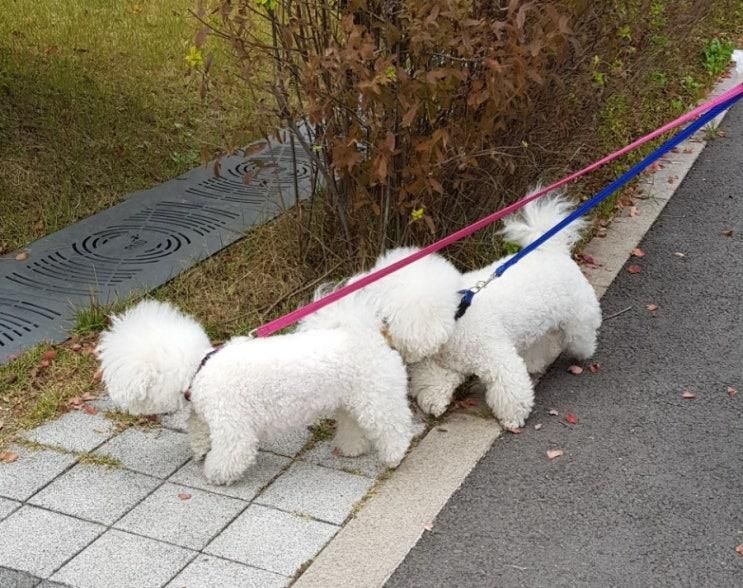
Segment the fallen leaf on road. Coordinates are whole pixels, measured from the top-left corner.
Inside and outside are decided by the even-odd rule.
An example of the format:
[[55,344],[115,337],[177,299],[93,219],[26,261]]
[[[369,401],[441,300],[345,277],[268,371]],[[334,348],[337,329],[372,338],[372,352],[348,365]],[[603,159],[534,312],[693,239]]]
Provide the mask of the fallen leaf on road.
[[641,249],[640,248],[636,248],[631,251],[631,255],[635,257],[640,257],[640,258],[645,256],[645,252]]
[[632,274],[636,274],[641,272],[641,267],[637,265],[630,265],[627,270],[628,272]]
[[558,416],[559,414],[558,410],[552,409],[549,411],[549,415],[554,416]]
[[727,229],[722,231],[722,235],[728,237],[732,237],[734,233],[735,232],[731,229]]
[[179,499],[183,501],[188,500],[192,497],[192,495],[184,492],[185,493],[179,493],[177,496]]
[[577,365],[572,365],[568,367],[567,371],[574,375],[579,375],[583,372],[583,368]]
[[563,455],[564,453],[562,449],[548,449],[546,453],[548,459],[552,460]]
[[689,391],[684,391],[682,395],[682,398],[685,399],[695,399],[696,397],[697,396],[693,393]]
[[600,364],[598,363],[592,363],[589,368],[592,374],[593,373],[594,374],[598,372],[600,367]]
[[674,252],[674,255],[681,258],[687,257],[685,256],[687,255],[681,252]]
[[28,259],[28,253],[26,252],[21,252],[15,256],[15,260],[18,261],[24,261]]
[[87,404],[82,404],[82,409],[85,413],[89,415],[93,415],[97,414],[97,410],[96,408],[92,406]]
[[743,544],[739,545],[738,545],[735,550],[739,555],[743,556]]
[[727,389],[727,394],[729,398],[733,398],[737,393],[737,390],[734,388],[730,386],[728,386]]
[[433,523],[428,523],[428,524],[424,526],[424,530],[429,531],[431,531],[433,527]]
[[539,431],[542,427],[543,425],[540,423],[538,423],[534,425],[534,429],[537,431]]
[[573,425],[577,424],[577,418],[574,414],[570,413],[566,413],[565,417],[565,421],[570,424]]
[[18,459],[18,454],[14,452],[10,451],[0,451],[0,462],[5,463],[12,463]]
[[646,307],[647,310],[651,311],[655,311],[658,309],[658,305],[654,304],[647,304]]

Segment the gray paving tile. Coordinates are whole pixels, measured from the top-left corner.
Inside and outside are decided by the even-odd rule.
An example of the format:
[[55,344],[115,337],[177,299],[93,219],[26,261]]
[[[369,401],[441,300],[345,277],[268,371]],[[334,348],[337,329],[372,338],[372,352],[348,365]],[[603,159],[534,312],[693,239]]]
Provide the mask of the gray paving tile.
[[[21,506],[21,503],[13,500],[2,498],[0,496],[0,520],[5,518]],[[2,586],[1,582],[0,586]]]
[[41,580],[37,577],[27,573],[16,570],[0,567],[0,586],[3,588],[33,588],[39,585]]
[[0,565],[28,572],[43,578],[47,577],[68,559],[77,553],[105,530],[102,526],[86,522],[64,515],[25,505],[0,523]]
[[241,480],[233,484],[225,486],[215,486],[208,483],[203,474],[203,462],[190,461],[177,471],[168,481],[174,482],[220,494],[251,501],[265,485],[277,475],[292,461],[288,458],[264,452],[259,452],[256,462],[244,475]]
[[267,440],[260,443],[260,449],[288,457],[292,457],[296,456],[309,440],[311,436],[311,432],[306,428],[299,428],[273,439]]
[[76,456],[49,450],[34,450],[12,445],[11,450],[18,454],[18,459],[10,463],[0,463],[0,496],[11,498],[22,501],[26,500],[41,488],[50,482],[63,471],[77,461]]
[[356,502],[360,500],[374,483],[372,479],[307,463],[296,462],[261,494],[256,498],[256,502],[291,512],[309,515],[318,519],[340,525],[347,518]]
[[111,468],[98,465],[78,464],[31,498],[30,503],[77,517],[110,525],[128,511],[161,483],[161,480],[119,468]]
[[160,422],[164,427],[183,432],[187,431],[187,424],[190,411],[189,407],[186,407],[174,413],[165,415],[160,418]]
[[340,527],[257,505],[252,505],[204,549],[205,553],[223,557],[287,576],[291,576],[307,561],[313,558],[334,535]]
[[163,585],[188,563],[196,554],[188,550],[117,530],[109,530],[55,574],[51,580],[68,584],[80,588],[155,588]]
[[384,472],[387,468],[377,457],[376,452],[372,449],[366,454],[355,458],[344,457],[334,451],[332,440],[327,440],[319,443],[314,447],[302,455],[300,459],[304,461],[325,466],[331,468],[340,470],[375,479]]
[[212,586],[222,588],[280,588],[288,585],[290,578],[212,556],[200,555],[189,564],[177,577],[168,584],[166,588],[203,588]]
[[236,499],[209,493],[189,487],[166,483],[115,524],[116,528],[133,532],[193,549],[201,549],[241,511],[246,507],[247,503]]
[[91,451],[112,436],[114,432],[113,423],[100,413],[90,415],[81,410],[68,412],[59,418],[44,424],[24,434],[25,438],[38,443],[60,447],[70,451],[81,452]]
[[117,435],[95,452],[100,454],[108,455],[117,459],[126,467],[135,471],[163,478],[167,478],[191,457],[191,451],[185,434],[165,429],[149,429],[145,430],[130,428]]

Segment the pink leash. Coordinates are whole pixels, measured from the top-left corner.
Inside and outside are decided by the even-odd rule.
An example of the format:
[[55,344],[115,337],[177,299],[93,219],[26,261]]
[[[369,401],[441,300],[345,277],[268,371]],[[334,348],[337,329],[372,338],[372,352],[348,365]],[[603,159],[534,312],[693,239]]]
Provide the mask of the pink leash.
[[701,114],[737,95],[743,93],[743,83],[735,86],[718,97],[707,101],[689,112],[584,168],[505,207],[417,251],[410,255],[368,275],[351,284],[342,287],[321,298],[269,322],[255,329],[255,335],[261,337],[268,336],[293,324],[310,314],[418,260],[474,233],[518,210],[530,202],[591,172],[667,132],[696,118]]

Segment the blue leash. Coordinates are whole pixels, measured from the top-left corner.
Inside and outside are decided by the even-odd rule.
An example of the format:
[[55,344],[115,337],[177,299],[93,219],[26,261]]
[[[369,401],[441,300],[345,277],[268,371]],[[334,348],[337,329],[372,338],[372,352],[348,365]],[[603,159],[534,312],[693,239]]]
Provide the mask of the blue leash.
[[742,98],[743,94],[739,94],[709,110],[688,126],[665,142],[619,177],[609,184],[542,235],[496,268],[494,272],[485,280],[479,282],[472,288],[460,291],[462,297],[455,315],[455,320],[461,318],[471,304],[474,296],[491,282],[502,275],[507,270],[574,221],[596,206],[617,190],[641,173],[645,169],[665,154],[688,138],[710,121]]

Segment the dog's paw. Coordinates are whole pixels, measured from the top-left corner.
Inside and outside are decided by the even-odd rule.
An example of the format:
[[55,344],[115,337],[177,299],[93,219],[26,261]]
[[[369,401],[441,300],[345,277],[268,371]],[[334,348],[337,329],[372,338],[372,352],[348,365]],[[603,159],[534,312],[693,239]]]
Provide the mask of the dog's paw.
[[450,398],[441,394],[438,390],[431,388],[427,388],[418,392],[416,400],[418,405],[424,413],[437,417],[442,416],[449,406]]
[[334,446],[333,451],[344,457],[357,457],[363,455],[369,451],[370,445],[369,441],[365,437],[345,438],[340,438],[337,434],[332,445]]
[[211,451],[206,457],[204,465],[204,474],[209,484],[220,486],[232,484],[240,478],[241,472],[237,474],[224,466],[224,464],[219,461]]
[[525,424],[531,412],[533,404],[518,404],[510,407],[506,410],[501,409],[496,416],[504,428],[508,430],[516,428],[522,428]]

